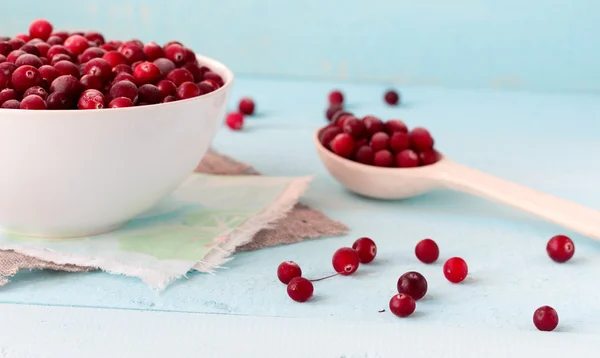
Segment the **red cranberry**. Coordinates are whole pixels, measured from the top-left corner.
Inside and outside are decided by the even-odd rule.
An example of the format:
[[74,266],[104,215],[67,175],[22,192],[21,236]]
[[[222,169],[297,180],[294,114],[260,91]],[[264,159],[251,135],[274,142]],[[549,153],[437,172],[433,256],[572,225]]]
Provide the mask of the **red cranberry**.
[[143,62],[134,68],[134,72],[133,70],[133,75],[138,85],[151,84],[156,83],[160,79],[161,75],[160,69],[152,62]]
[[354,140],[350,134],[346,133],[341,133],[336,135],[330,143],[331,150],[338,155],[345,158],[348,158],[353,154],[355,145]]
[[187,70],[182,68],[178,68],[174,70],[173,70],[167,75],[167,79],[171,81],[177,86],[179,87],[182,83],[187,82],[193,82],[194,80],[193,75]]
[[397,132],[408,133],[408,128],[404,122],[398,119],[393,119],[386,122],[385,123],[385,131],[390,135]]
[[151,84],[146,84],[138,87],[138,94],[140,102],[145,102],[149,104],[154,104],[162,102],[163,97],[159,89],[155,86]]
[[340,106],[338,105],[334,105],[329,107],[328,107],[325,113],[328,121],[332,121],[333,116],[339,111],[341,111],[344,109]]
[[25,44],[18,50],[25,52],[25,53],[34,55],[38,57],[40,56],[40,52],[36,46],[31,44]]
[[332,258],[332,263],[334,270],[338,273],[342,275],[350,275],[357,271],[359,264],[359,254],[353,249],[348,247],[344,247],[337,250],[334,254]]
[[39,52],[39,56],[45,58],[50,47],[50,45],[46,43],[43,42],[35,44],[36,49],[37,48]]
[[141,48],[138,44],[127,42],[120,46],[119,51],[124,55],[130,65],[138,61],[146,61],[146,55],[143,50],[143,45]]
[[61,45],[65,42],[64,41],[61,37],[52,35],[53,36],[50,36],[46,42],[47,44],[51,46],[56,45]]
[[19,109],[29,110],[43,110],[47,109],[46,103],[44,99],[36,95],[31,94],[23,98],[23,99],[20,103]]
[[117,75],[121,73],[125,73],[133,75],[133,71],[129,65],[123,64],[119,64],[112,69],[112,71],[114,75]]
[[439,255],[439,249],[437,244],[431,239],[427,238],[427,239],[422,240],[416,245],[415,250],[415,254],[418,259],[422,262],[428,264],[434,263],[438,259]]
[[176,69],[176,65],[170,60],[166,58],[158,58],[160,59],[156,59],[153,63],[160,69],[162,75],[165,76],[175,69]]
[[374,154],[373,163],[375,166],[382,167],[390,167],[393,165],[394,161],[394,157],[392,153],[388,150],[387,149],[383,149],[383,150],[376,151]]
[[462,258],[458,257],[449,258],[445,263],[443,267],[443,271],[445,276],[447,280],[453,283],[458,283],[462,281],[467,277],[468,271],[468,267],[466,263]]
[[318,136],[319,140],[323,146],[329,149],[331,149],[330,144],[333,139],[339,134],[342,133],[342,129],[336,126],[332,125],[324,128],[320,131]]
[[287,287],[287,292],[290,298],[297,302],[305,302],[309,300],[313,296],[314,288],[312,283],[308,280],[302,277],[296,277],[290,281]]
[[341,120],[348,116],[352,116],[354,115],[350,112],[346,111],[342,110],[336,112],[332,115],[331,122],[333,124],[339,125],[340,127],[344,124],[343,123]]
[[427,151],[420,152],[418,153],[420,165],[422,166],[429,165],[436,163],[439,159],[439,157],[438,153],[434,150],[425,150]]
[[131,107],[133,106],[133,102],[128,98],[124,97],[119,97],[114,99],[109,103],[108,108],[120,108]]
[[352,247],[358,254],[359,262],[363,264],[369,263],[373,261],[377,253],[377,249],[376,245],[373,240],[367,237],[363,237],[358,239],[353,243]]
[[238,112],[232,112],[227,115],[226,120],[226,124],[230,129],[235,130],[241,130],[243,126],[244,122],[244,115]]
[[51,62],[54,58],[54,56],[61,54],[66,55],[68,55],[70,60],[72,60],[72,53],[62,45],[53,45],[48,50],[46,58],[47,57]]
[[99,76],[91,75],[84,75],[80,80],[80,82],[84,89],[89,89],[102,90],[104,87],[104,81]]
[[8,56],[9,53],[13,51],[13,49],[11,45],[8,42],[4,41],[0,41],[0,54],[6,56]]
[[38,19],[31,23],[29,30],[29,38],[37,38],[46,41],[51,35],[53,30],[53,26],[46,20],[42,19]]
[[126,97],[135,102],[138,95],[138,90],[137,86],[133,83],[128,81],[121,81],[114,84],[111,88],[109,92],[111,98]]
[[167,96],[163,99],[161,103],[165,103],[177,101],[177,98],[171,95]]
[[109,80],[112,75],[112,68],[109,62],[102,58],[93,58],[85,65],[84,70],[84,74],[97,76],[105,80]]
[[16,59],[15,64],[19,67],[25,65],[34,66],[32,67],[38,68],[42,66],[42,62],[39,57],[36,56],[31,54],[23,54]]
[[14,50],[20,49],[23,45],[27,42],[19,38],[11,38],[11,39],[7,41],[11,46]]
[[421,127],[417,127],[410,131],[409,135],[411,142],[411,147],[418,151],[423,151],[428,150],[433,148],[434,144],[434,140],[430,134],[426,129]]
[[64,60],[58,62],[54,64],[54,68],[58,70],[61,75],[70,75],[79,78],[80,76],[80,72],[79,67],[75,64],[71,62]]
[[247,115],[252,115],[254,112],[255,108],[255,104],[253,100],[251,98],[245,97],[240,100],[239,105],[239,111],[244,114]]
[[155,42],[149,42],[144,46],[143,50],[147,57],[148,62],[149,61],[153,61],[159,58],[165,57],[165,53],[162,47]]
[[16,100],[18,96],[17,92],[13,89],[7,88],[0,91],[0,105],[9,100]]
[[50,87],[50,92],[59,92],[66,93],[67,97],[71,97],[78,98],[78,97],[82,90],[82,87],[77,78],[73,76],[69,75],[62,75],[53,80]]
[[79,55],[83,53],[89,46],[88,40],[84,37],[80,35],[70,35],[64,42],[63,46],[68,50],[75,55]]
[[124,43],[122,44],[135,46],[137,47],[143,49],[144,45],[144,43],[140,40],[135,39],[127,41]]
[[406,149],[398,153],[395,158],[396,166],[400,168],[404,168],[419,167],[419,159],[418,155],[414,151],[410,149]]
[[31,87],[41,85],[43,80],[39,72],[35,67],[27,65],[19,67],[12,73],[11,82],[14,89],[18,91],[22,92],[26,90]]
[[177,89],[177,98],[180,99],[187,99],[199,96],[200,94],[200,90],[198,86],[194,83],[192,82],[183,82]]
[[355,117],[350,117],[344,121],[343,130],[344,132],[349,134],[355,139],[359,139],[365,137],[367,134],[367,132],[363,122],[359,119]]
[[399,102],[399,95],[396,91],[392,90],[390,90],[385,93],[384,98],[385,102],[390,105],[397,105]]
[[30,95],[35,95],[40,97],[45,100],[47,99],[48,95],[48,94],[45,89],[39,86],[33,86],[26,90],[23,94],[23,98],[24,98]]
[[16,63],[17,59],[21,56],[27,54],[23,51],[21,50],[13,50],[7,57],[7,62]]
[[89,32],[84,35],[84,37],[89,41],[87,42],[91,42],[96,46],[100,46],[104,44],[105,43],[105,39],[103,35],[97,32]]
[[177,41],[170,41],[168,42],[163,45],[163,49],[165,49],[170,46],[174,44],[176,44],[183,47],[183,44],[181,42]]
[[127,65],[128,61],[126,57],[121,53],[115,50],[107,52],[101,57],[105,60],[111,65],[111,68],[114,68],[118,65],[122,65],[120,64]]
[[416,302],[411,296],[401,293],[398,294],[393,296],[390,301],[389,304],[390,311],[395,315],[399,317],[406,317],[411,315],[415,311],[416,307]]
[[204,74],[203,79],[206,80],[214,81],[217,85],[217,87],[220,87],[224,85],[224,81],[220,75],[214,72],[210,71],[209,71],[205,73]]
[[201,94],[206,94],[212,92],[216,90],[216,88],[213,83],[212,83],[208,81],[202,81],[198,83],[198,86],[200,90]]
[[10,109],[20,109],[20,101],[19,101],[15,99],[11,99],[4,102],[1,106],[1,108]]
[[73,98],[66,93],[62,92],[53,92],[55,93],[50,93],[46,101],[47,108],[53,110],[60,110],[71,109],[76,106]]
[[373,165],[374,163],[374,152],[372,148],[366,145],[364,145],[359,147],[359,148],[356,152],[354,158],[356,162],[368,165]]
[[185,48],[186,54],[186,64],[196,64],[197,66],[197,57],[194,51],[189,48]]
[[344,101],[344,97],[342,92],[338,90],[331,91],[328,97],[330,105],[341,105]]
[[374,116],[366,116],[363,118],[363,122],[369,136],[372,136],[376,133],[385,131],[384,130],[384,123],[378,118]]
[[187,57],[187,52],[183,46],[177,44],[173,44],[165,48],[165,57],[172,61],[176,66],[180,66],[186,63]]
[[556,235],[548,241],[546,249],[548,254],[550,258],[556,262],[561,263],[565,262],[569,260],[573,257],[575,251],[575,247],[573,241],[568,237],[564,235]]
[[23,40],[25,42],[26,42],[30,41],[31,37],[30,39],[29,35],[25,34],[18,34],[14,36],[15,38]]
[[557,313],[552,307],[548,306],[542,306],[535,311],[533,316],[533,320],[534,324],[538,330],[543,331],[553,331],[557,327],[559,322],[559,318]]
[[393,152],[397,153],[401,152],[410,148],[410,139],[408,134],[403,132],[396,132],[392,134],[391,135],[389,145]]
[[4,55],[0,55],[0,63],[6,62],[6,57]]
[[107,52],[97,47],[92,47],[87,49],[78,57],[79,64],[80,63],[84,64],[93,59],[98,58],[102,58],[105,54]]
[[16,70],[17,66],[13,63],[7,62],[5,62],[0,64],[0,89],[8,88],[11,84],[11,78],[14,71]]
[[280,264],[277,269],[277,277],[282,283],[287,284],[293,279],[297,277],[302,277],[302,271],[299,265],[292,261],[285,261]]
[[404,274],[398,279],[397,286],[398,292],[406,294],[412,297],[416,301],[424,297],[427,291],[428,285],[426,280],[424,276],[417,272],[412,271]]
[[384,132],[379,132],[374,134],[371,138],[370,143],[369,145],[372,147],[375,152],[389,148],[389,135]]
[[50,35],[52,36],[56,36],[60,38],[64,41],[65,40],[69,37],[69,33],[65,31],[55,31]]
[[163,97],[171,96],[175,95],[177,90],[177,86],[172,82],[168,80],[160,80],[162,81],[158,82],[157,86],[161,93]]
[[78,109],[86,110],[101,109],[105,106],[104,99],[105,101],[104,95],[98,90],[91,89],[83,92],[80,97],[77,105]]
[[53,57],[50,63],[53,66],[57,63],[61,61],[72,62],[73,62],[70,56],[66,54],[58,54],[54,56]]
[[187,62],[186,64],[181,67],[186,69],[192,73],[195,82],[197,82],[202,81],[204,77],[204,73],[202,69],[196,64],[191,62]]
[[114,84],[121,81],[129,81],[133,83],[137,82],[136,81],[134,77],[130,74],[125,72],[121,72],[114,78],[113,83]]
[[38,70],[40,73],[44,82],[45,86],[45,88],[49,88],[49,86],[59,75],[60,77],[60,72],[53,67],[49,65],[42,65]]

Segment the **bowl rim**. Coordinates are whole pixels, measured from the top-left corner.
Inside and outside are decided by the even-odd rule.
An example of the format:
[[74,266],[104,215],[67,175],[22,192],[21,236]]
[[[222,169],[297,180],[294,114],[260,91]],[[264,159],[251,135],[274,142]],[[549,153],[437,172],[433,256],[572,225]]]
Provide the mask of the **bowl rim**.
[[9,112],[13,119],[15,116],[24,117],[19,119],[33,118],[38,119],[41,117],[59,117],[57,118],[48,118],[53,119],[65,118],[65,114],[70,114],[78,113],[78,116],[95,115],[99,113],[108,113],[140,111],[149,107],[154,108],[158,106],[165,108],[176,106],[182,103],[189,103],[193,101],[198,101],[220,95],[222,92],[226,92],[233,85],[235,77],[232,71],[221,62],[209,57],[201,55],[196,55],[197,60],[201,65],[205,65],[215,72],[223,77],[225,82],[223,86],[214,91],[197,97],[171,102],[154,104],[146,106],[137,106],[118,108],[104,108],[100,110],[75,110],[71,109],[55,110],[29,110],[0,108],[0,119],[9,119],[3,116],[8,116]]

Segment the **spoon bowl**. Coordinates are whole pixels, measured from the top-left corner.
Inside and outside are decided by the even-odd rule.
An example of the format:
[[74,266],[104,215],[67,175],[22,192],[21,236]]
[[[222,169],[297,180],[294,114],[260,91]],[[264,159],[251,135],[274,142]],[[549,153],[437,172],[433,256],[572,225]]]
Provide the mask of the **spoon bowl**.
[[511,206],[567,228],[589,237],[600,240],[600,211],[572,202],[486,174],[451,161],[448,157],[441,154],[437,162],[430,165],[413,168],[385,168],[361,164],[339,156],[324,147],[319,140],[320,129],[314,133],[313,141],[319,157],[330,174],[347,189],[358,194],[372,198],[385,200],[402,199],[417,196],[436,189],[448,189],[466,193]]

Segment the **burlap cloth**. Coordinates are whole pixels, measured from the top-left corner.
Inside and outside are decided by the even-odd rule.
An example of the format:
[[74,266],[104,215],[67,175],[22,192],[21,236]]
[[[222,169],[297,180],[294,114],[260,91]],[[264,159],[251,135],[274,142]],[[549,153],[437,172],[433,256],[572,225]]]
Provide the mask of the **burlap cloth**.
[[[282,244],[292,244],[303,240],[324,237],[345,235],[349,229],[346,225],[332,220],[322,213],[302,203],[298,203],[288,216],[278,222],[273,229],[266,229],[259,231],[251,242],[237,248],[235,252],[250,251]],[[70,272],[82,272],[94,270],[98,268],[72,265],[61,265],[20,254],[13,251],[0,250],[0,287],[9,282],[7,278],[13,276],[20,270],[50,270]],[[204,173],[222,175],[261,175],[249,165],[238,161],[232,158],[213,151],[209,151],[198,166],[195,171]]]

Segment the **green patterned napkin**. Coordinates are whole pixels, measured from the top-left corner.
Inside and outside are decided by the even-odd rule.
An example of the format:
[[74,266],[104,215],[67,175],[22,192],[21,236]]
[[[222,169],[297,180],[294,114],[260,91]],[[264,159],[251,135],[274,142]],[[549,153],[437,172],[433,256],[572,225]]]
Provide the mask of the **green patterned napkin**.
[[135,219],[123,228],[114,232],[102,235],[72,239],[40,239],[0,234],[0,250],[12,250],[21,254],[62,265],[74,265],[98,268],[111,273],[139,277],[150,286],[162,290],[171,282],[183,276],[191,270],[209,272],[227,261],[235,248],[250,241],[257,232],[284,217],[292,209],[311,181],[311,177],[288,178],[257,176],[221,176],[202,174],[194,174],[173,193],[152,210]]

